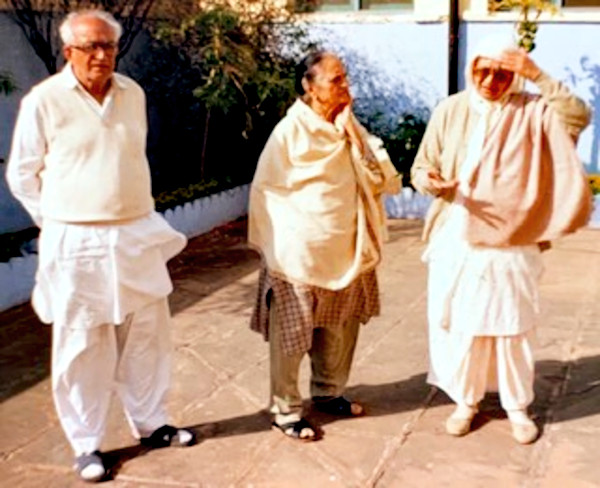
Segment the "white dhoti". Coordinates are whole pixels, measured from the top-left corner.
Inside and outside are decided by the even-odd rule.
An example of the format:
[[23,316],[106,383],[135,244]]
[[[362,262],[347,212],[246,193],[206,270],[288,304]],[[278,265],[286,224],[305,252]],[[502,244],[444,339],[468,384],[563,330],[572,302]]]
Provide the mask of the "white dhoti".
[[39,251],[39,265],[33,299],[35,310],[44,322],[53,322],[52,373],[53,394],[60,422],[76,455],[100,449],[112,392],[116,391],[122,402],[134,436],[142,438],[167,422],[165,401],[169,383],[171,348],[169,333],[170,314],[166,297],[173,290],[166,263],[185,246],[186,238],[172,229],[160,215],[153,213],[146,217],[122,224],[73,224],[45,221],[41,233]]
[[457,235],[450,235],[451,228],[442,229],[423,257],[429,264],[428,307],[430,364],[428,382],[442,389],[458,404],[476,405],[483,397],[486,391],[499,391],[503,408],[507,410],[524,409],[533,399],[534,360],[532,351],[535,338],[535,324],[538,311],[538,281],[542,270],[541,255],[536,245],[503,249],[481,248],[470,246]]

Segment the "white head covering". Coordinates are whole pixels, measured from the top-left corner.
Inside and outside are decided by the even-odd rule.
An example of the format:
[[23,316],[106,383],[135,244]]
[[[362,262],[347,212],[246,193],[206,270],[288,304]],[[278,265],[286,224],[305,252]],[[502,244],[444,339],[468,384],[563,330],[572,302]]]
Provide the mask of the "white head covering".
[[[468,86],[473,86],[473,69],[475,61],[479,58],[483,57],[498,61],[501,59],[503,52],[509,49],[517,49],[518,45],[513,36],[507,33],[501,34],[494,34],[487,36],[478,43],[469,57],[466,66],[465,80]],[[521,91],[522,84],[519,76],[515,75],[512,83],[506,93],[512,93]]]

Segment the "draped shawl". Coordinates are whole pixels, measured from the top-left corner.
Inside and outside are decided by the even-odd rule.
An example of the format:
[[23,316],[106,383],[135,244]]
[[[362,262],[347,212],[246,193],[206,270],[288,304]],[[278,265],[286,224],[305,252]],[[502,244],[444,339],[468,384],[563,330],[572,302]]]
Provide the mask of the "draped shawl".
[[525,245],[554,239],[572,232],[587,224],[592,206],[591,192],[572,139],[555,111],[541,97],[523,93],[511,95],[502,110],[500,116],[489,129],[482,149],[480,163],[470,181],[470,191],[465,197],[464,204],[469,213],[466,232],[467,239],[471,244],[500,247]]
[[332,290],[339,290],[349,285],[361,274],[374,268],[381,260],[382,222],[383,218],[377,196],[396,175],[385,150],[361,128],[364,140],[373,151],[367,151],[373,158],[364,158],[356,147],[351,144],[343,127],[348,117],[353,117],[349,109],[340,114],[333,125],[322,118],[301,100],[297,100],[273,131],[260,157],[250,191],[248,240],[250,245],[260,252],[270,273],[285,280]]
[[[516,74],[506,99],[499,102],[502,106],[499,116],[487,130],[480,156],[480,162],[470,179],[469,190],[464,196],[464,204],[469,214],[466,230],[466,238],[471,244],[499,247],[527,245],[556,239],[587,224],[592,207],[591,192],[575,147],[575,143],[556,111],[542,97],[523,92],[524,81]],[[472,85],[473,64],[479,56],[501,61],[503,50],[516,48],[513,38],[503,34],[489,36],[482,41],[473,52],[467,67],[467,78]]]

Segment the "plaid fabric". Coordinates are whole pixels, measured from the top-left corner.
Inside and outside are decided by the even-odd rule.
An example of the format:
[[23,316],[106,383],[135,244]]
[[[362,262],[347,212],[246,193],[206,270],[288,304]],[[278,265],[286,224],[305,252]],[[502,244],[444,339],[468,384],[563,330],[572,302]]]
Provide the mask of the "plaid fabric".
[[273,297],[277,316],[281,320],[283,349],[285,354],[292,354],[309,351],[312,345],[313,329],[317,327],[333,327],[342,326],[347,320],[354,318],[365,324],[372,317],[380,314],[380,305],[378,285],[376,271],[372,270],[362,274],[347,287],[337,291],[328,290],[312,286],[291,283],[271,275],[263,265],[260,273],[258,287],[257,302],[251,320],[251,329],[262,334],[265,340],[268,340],[269,320],[269,309]]

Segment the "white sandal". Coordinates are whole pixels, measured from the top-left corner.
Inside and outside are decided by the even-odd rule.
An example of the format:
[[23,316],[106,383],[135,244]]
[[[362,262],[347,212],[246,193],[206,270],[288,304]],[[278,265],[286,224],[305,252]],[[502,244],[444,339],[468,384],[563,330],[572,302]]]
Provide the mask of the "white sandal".
[[450,435],[459,437],[467,434],[470,430],[472,421],[477,413],[479,408],[466,405],[457,405],[455,410],[446,421],[446,432]]
[[539,430],[536,424],[528,416],[526,409],[516,409],[514,410],[507,410],[507,414],[510,422],[511,422],[512,432],[513,437],[519,444],[529,444],[535,441],[539,435]]

